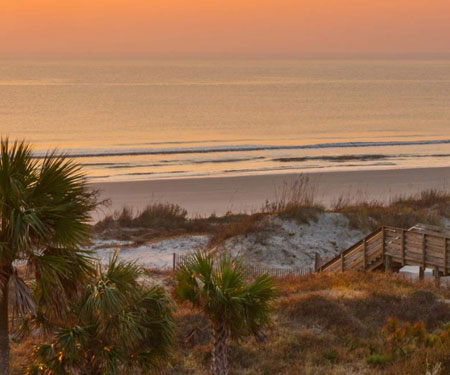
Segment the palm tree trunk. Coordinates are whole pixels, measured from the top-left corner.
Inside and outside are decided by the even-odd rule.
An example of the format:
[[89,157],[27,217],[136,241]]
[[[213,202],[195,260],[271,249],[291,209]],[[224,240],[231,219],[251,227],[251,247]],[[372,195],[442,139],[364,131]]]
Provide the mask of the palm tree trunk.
[[217,324],[213,326],[212,333],[212,354],[211,375],[228,375],[228,355],[227,346],[226,342],[228,337],[228,331],[224,325]]
[[9,356],[10,352],[9,341],[8,318],[8,283],[9,277],[1,283],[4,285],[1,287],[0,294],[0,375],[9,375]]

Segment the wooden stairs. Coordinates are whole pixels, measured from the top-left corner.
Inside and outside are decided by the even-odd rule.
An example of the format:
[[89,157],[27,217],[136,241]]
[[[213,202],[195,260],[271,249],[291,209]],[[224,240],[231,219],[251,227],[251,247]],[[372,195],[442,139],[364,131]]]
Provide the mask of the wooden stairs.
[[410,230],[392,227],[382,227],[361,240],[337,256],[323,263],[316,257],[315,272],[331,272],[351,270],[367,271],[384,270],[396,272],[404,266],[419,266],[423,275],[423,270],[427,268],[433,270],[436,277],[450,275],[450,237],[446,234],[427,232],[414,227]]

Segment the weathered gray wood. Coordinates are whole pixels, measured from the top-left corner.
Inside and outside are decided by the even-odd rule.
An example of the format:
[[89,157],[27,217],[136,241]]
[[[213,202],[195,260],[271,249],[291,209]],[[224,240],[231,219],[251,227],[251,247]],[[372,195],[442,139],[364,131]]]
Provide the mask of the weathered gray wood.
[[435,284],[438,288],[440,285],[440,276],[439,267],[437,266],[435,266],[434,271]]
[[319,269],[321,265],[321,258],[318,252],[316,252],[315,255],[314,268],[314,270],[316,273]]
[[391,272],[392,270],[392,260],[391,256],[387,255],[385,257],[385,271],[387,272]]
[[423,260],[423,268],[426,268],[426,234],[423,234],[422,240],[422,244]]
[[448,253],[447,240],[448,239],[444,238],[444,276],[447,276],[448,272],[447,271],[447,257]]
[[402,229],[389,227],[383,227],[371,234],[351,247],[333,260],[327,262],[321,267],[316,268],[321,271],[333,271],[351,269],[367,269],[379,256],[385,264],[385,269],[392,269],[394,262],[402,265],[412,265],[419,266],[423,269],[427,267],[431,268],[436,267],[443,275],[448,275],[449,258],[450,254],[448,254],[449,239],[436,235],[410,231],[406,231]]
[[406,232],[402,231],[401,242],[401,246],[402,260],[402,264],[404,267],[405,263],[405,233]]

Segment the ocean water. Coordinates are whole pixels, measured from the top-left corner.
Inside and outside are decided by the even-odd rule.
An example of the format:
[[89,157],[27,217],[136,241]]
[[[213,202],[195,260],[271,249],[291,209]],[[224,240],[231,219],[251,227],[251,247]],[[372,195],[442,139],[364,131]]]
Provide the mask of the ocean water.
[[0,134],[15,139],[25,139],[33,143],[36,157],[42,156],[48,148],[56,148],[69,154],[84,166],[92,181],[108,181],[253,174],[450,166],[450,60],[379,60],[373,61],[351,60],[249,60],[183,59],[99,60],[0,60]]

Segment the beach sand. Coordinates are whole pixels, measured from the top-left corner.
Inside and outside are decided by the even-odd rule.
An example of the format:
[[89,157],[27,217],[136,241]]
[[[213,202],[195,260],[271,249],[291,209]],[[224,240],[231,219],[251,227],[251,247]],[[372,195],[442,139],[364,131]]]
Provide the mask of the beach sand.
[[[111,203],[109,207],[103,209],[95,214],[94,220],[123,207],[127,206],[137,209],[143,208],[149,203],[157,201],[175,203],[187,209],[190,215],[208,216],[212,214],[222,215],[229,211],[236,213],[241,212],[252,212],[260,210],[266,200],[274,200],[279,196],[284,183],[288,183],[299,176],[298,174],[278,174],[276,175],[261,175],[230,177],[193,178],[124,182],[97,183],[92,186],[101,191],[101,197],[110,199]],[[374,199],[387,201],[395,196],[410,194],[431,188],[444,189],[450,188],[450,167],[438,168],[350,171],[303,174],[309,177],[310,184],[315,191],[316,200],[329,207],[341,196],[357,197],[363,199]]]

